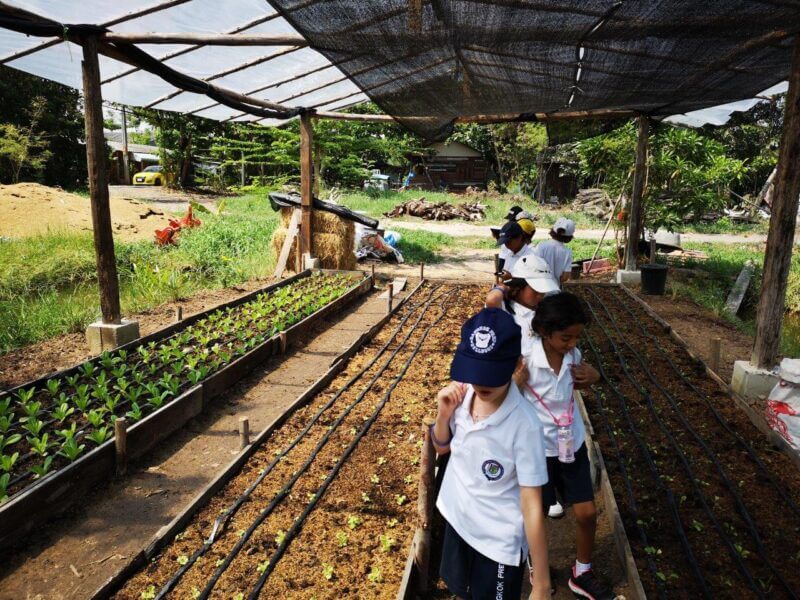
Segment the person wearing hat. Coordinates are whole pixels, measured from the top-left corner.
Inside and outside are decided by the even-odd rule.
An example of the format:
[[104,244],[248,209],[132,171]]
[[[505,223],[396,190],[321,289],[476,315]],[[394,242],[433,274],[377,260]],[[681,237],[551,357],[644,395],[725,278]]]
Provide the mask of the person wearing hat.
[[572,250],[565,245],[573,240],[575,229],[575,224],[573,220],[561,217],[554,224],[550,232],[551,240],[543,241],[534,248],[535,254],[545,260],[548,264],[552,273],[559,282],[563,283],[569,278],[573,257]]
[[[506,222],[511,222],[517,220],[517,215],[521,213],[525,213],[521,207],[515,205],[510,208],[505,217]],[[490,230],[494,239],[497,240],[501,232],[501,228],[497,227],[490,227]]]
[[451,368],[452,383],[437,394],[438,413],[429,435],[438,454],[450,454],[436,506],[446,520],[440,574],[451,593],[459,597],[479,600],[520,599],[526,554],[529,549],[533,559],[533,599],[540,600],[550,597],[550,578],[541,490],[548,481],[542,427],[532,406],[512,382],[512,376],[520,360],[520,331],[512,317],[500,309],[486,308],[465,322]]
[[[517,221],[524,233],[524,240],[526,244],[530,244],[535,234],[536,230],[535,224],[532,218],[520,218],[518,215]],[[525,214],[529,214],[524,211],[519,215]]]
[[533,250],[526,242],[526,235],[525,231],[517,221],[509,221],[502,228],[498,237],[497,243],[500,248],[496,275],[502,279],[506,279],[510,277],[510,272],[517,260],[523,256],[533,255]]
[[502,285],[495,285],[486,297],[486,307],[501,308],[510,313],[521,330],[522,339],[521,352],[523,356],[528,356],[532,342],[535,337],[531,325],[536,307],[546,295],[560,291],[559,284],[553,277],[546,262],[537,256],[529,255],[521,258],[516,262],[510,274],[511,278]]

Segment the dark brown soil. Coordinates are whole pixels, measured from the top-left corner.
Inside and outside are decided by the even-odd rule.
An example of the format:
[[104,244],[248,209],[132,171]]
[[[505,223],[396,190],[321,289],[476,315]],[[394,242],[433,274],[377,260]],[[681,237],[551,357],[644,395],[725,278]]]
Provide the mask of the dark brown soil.
[[[0,355],[0,390],[9,388],[80,363],[92,356],[83,332],[64,335]],[[141,336],[148,335],[173,323],[175,319],[175,307],[182,306],[184,318],[233,300],[255,290],[269,285],[274,279],[250,281],[235,287],[201,292],[189,298],[164,304],[147,311],[126,317],[139,321]]]
[[[592,305],[596,320],[586,333],[599,352],[597,356],[584,341],[584,355],[589,362],[601,363],[608,377],[596,394],[586,394],[586,403],[608,467],[631,545],[647,593],[656,598],[658,581],[662,578],[670,598],[701,598],[701,576],[715,599],[751,597],[788,598],[800,590],[800,480],[791,459],[773,449],[728,395],[641,309],[620,291],[609,287],[581,286],[574,288]],[[637,505],[635,512],[626,492],[619,461],[624,461]],[[678,523],[673,517],[667,502],[671,493],[678,509]],[[665,349],[665,354],[641,331],[639,324]],[[692,557],[680,540],[679,529],[684,531]],[[640,541],[639,526],[647,535],[647,546]],[[648,465],[646,454],[652,458],[657,477]],[[695,386],[694,390],[681,379],[680,373]],[[728,429],[715,418],[712,406]],[[757,461],[745,449],[751,447]],[[693,563],[701,575],[693,575]]]

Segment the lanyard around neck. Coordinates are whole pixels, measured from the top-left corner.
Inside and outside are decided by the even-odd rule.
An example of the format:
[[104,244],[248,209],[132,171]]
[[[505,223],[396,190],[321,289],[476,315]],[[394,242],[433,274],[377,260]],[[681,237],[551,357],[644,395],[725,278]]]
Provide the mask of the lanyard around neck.
[[567,427],[571,426],[573,424],[574,402],[574,392],[573,394],[574,383],[571,387],[570,392],[570,399],[567,411],[560,417],[555,416],[539,394],[527,383],[525,383],[527,388],[544,408],[553,420],[556,425],[560,427],[562,426]]

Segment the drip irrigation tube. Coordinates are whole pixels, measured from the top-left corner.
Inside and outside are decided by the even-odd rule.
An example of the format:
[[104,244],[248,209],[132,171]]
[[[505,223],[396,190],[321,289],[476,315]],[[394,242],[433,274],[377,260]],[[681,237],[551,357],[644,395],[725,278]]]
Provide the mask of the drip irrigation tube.
[[[631,384],[644,399],[648,409],[662,433],[669,441],[683,466],[696,498],[701,504],[706,514],[726,546],[740,573],[754,593],[760,598],[764,598],[763,594],[756,584],[742,560],[733,543],[711,509],[705,496],[699,486],[698,481],[685,455],[680,448],[680,445],[662,419],[657,410],[650,394],[644,388],[640,386],[631,373],[628,365],[622,353],[610,334],[599,319],[590,302],[588,306],[596,322],[613,348],[615,355],[627,378]],[[692,558],[692,566],[699,574],[699,567]]]
[[[292,477],[267,506],[261,512],[245,531],[217,568],[198,598],[204,600],[209,596],[221,576],[232,562],[258,527],[289,494],[294,485],[312,464],[321,450],[336,431],[344,420],[371,390],[374,384],[386,370],[397,355],[404,347],[425,315],[433,300],[428,300],[425,308],[412,326],[410,331],[393,352],[387,361],[376,373],[367,386],[334,422],[312,451],[309,457],[301,467],[295,471]],[[295,524],[292,529],[301,523],[307,513],[308,508]],[[430,330],[438,320],[427,328],[421,339],[424,340]],[[449,298],[457,289],[445,294]],[[314,506],[318,497],[308,505]],[[363,433],[356,437],[356,441],[363,437]],[[290,539],[287,531],[285,542]],[[416,349],[411,357],[416,355]]]
[[308,433],[326,411],[356,382],[372,367],[385,352],[398,335],[407,321],[421,306],[425,305],[424,313],[429,305],[442,295],[433,298],[434,293],[442,286],[437,286],[432,288],[427,298],[418,304],[411,306],[392,333],[387,341],[367,364],[338,390],[331,399],[318,410],[298,435],[282,450],[260,474],[238,499],[233,502],[215,521],[209,536],[200,548],[191,555],[186,563],[162,586],[155,600],[162,600],[180,581],[185,574],[213,545],[221,532],[225,530],[229,521],[238,510],[247,500],[255,489],[272,471],[275,467]]
[[[738,513],[744,522],[756,547],[756,551],[772,574],[786,590],[790,598],[797,600],[797,596],[783,576],[768,557],[759,533],[745,505],[742,497],[735,488],[717,454],[702,438],[683,413],[670,393],[660,384],[639,353],[634,350],[619,327],[617,322],[602,299],[589,287],[589,291],[595,298],[623,343],[635,357],[645,375],[668,402],[684,429],[688,431],[713,465],[724,485],[732,497]],[[640,389],[640,393],[646,390],[636,382],[636,387]],[[688,460],[681,459],[688,468]],[[690,472],[690,476],[694,479],[694,475]]]
[[768,469],[752,448],[728,423],[707,396],[691,382],[675,364],[657,337],[650,333],[627,305],[616,293],[611,292],[615,299],[622,306],[637,325],[640,331],[654,344],[661,354],[681,380],[706,406],[712,413],[715,419],[737,442],[744,450],[788,506],[796,514],[800,518],[800,506],[789,496],[784,488],[776,479],[772,471]]
[[[440,315],[427,327],[405,364],[388,388],[370,417],[361,428],[315,494],[313,499],[306,507],[287,532],[283,541],[270,558],[264,571],[248,596],[248,600],[257,600],[264,585],[280,559],[301,529],[305,520],[318,503],[349,457],[377,419],[392,393],[402,379],[421,348],[430,331],[442,320],[449,310],[450,305],[444,304]],[[452,291],[458,293],[458,287]],[[200,598],[208,597],[201,594]]]
[[[635,495],[625,464],[626,459],[625,455],[617,442],[616,437],[605,415],[605,410],[601,398],[600,390],[595,390],[595,400],[602,423],[616,456],[619,470],[625,489],[630,513],[635,525],[642,547],[649,547],[649,543],[646,533],[640,523]],[[646,559],[649,570],[657,587],[659,599],[667,599],[667,594],[664,583],[657,575],[658,570],[651,555],[647,554]]]
[[700,588],[702,596],[709,600],[713,597],[703,576],[699,569],[681,521],[672,491],[665,485],[649,450],[631,416],[624,396],[620,391],[611,381],[602,364],[602,356],[594,344],[591,335],[587,334],[586,340],[590,348],[597,359],[597,366],[601,375],[613,393],[618,399],[629,428],[633,434],[659,490],[665,495],[680,543],[684,550],[690,568]]

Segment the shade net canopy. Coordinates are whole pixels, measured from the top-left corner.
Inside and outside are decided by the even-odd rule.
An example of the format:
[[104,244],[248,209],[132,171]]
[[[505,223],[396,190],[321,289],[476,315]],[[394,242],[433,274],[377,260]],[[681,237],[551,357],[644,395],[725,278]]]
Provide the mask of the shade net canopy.
[[800,2],[790,0],[665,0],[612,2],[608,0],[384,0],[378,3],[360,0],[270,0],[287,21],[330,60],[342,63],[342,70],[386,112],[429,140],[447,136],[456,118],[483,115],[519,115],[522,120],[537,114],[608,110],[635,111],[657,117],[683,113],[751,97],[788,77],[794,36],[800,29]]
[[[141,44],[141,49],[177,71],[260,99],[295,107],[310,107],[332,111],[367,99],[360,89],[323,55],[309,47],[279,46],[211,46],[180,44]],[[21,9],[63,24],[91,24],[105,26],[111,31],[122,33],[163,32],[176,33],[231,33],[271,35],[296,34],[294,28],[265,0],[128,0],[122,3],[105,0],[7,0],[0,5]],[[203,95],[179,90],[156,75],[105,56],[100,56],[103,99],[113,102],[187,113],[222,121],[232,120],[259,121],[265,124],[281,124],[280,120],[260,118],[221,104]],[[78,89],[82,88],[81,60],[83,51],[79,45],[54,38],[35,37],[0,28],[0,63]]]
[[[800,0],[624,0],[380,0],[127,0],[121,3],[104,0],[5,0],[0,6],[21,9],[62,24],[94,24],[119,33],[163,32],[182,33],[301,34],[311,46],[213,46],[181,44],[141,44],[139,48],[179,72],[259,99],[289,107],[336,110],[370,99],[409,128],[431,140],[446,137],[456,118],[482,116],[526,120],[552,116],[632,111],[660,118],[747,99],[787,78],[792,44],[800,28]],[[181,91],[157,75],[108,57],[101,56],[102,96],[109,101],[192,114],[222,121],[241,120],[273,125],[285,122],[247,113],[198,93]],[[81,47],[57,37],[42,38],[0,28],[0,63],[81,89]],[[567,138],[572,127],[550,127]]]

